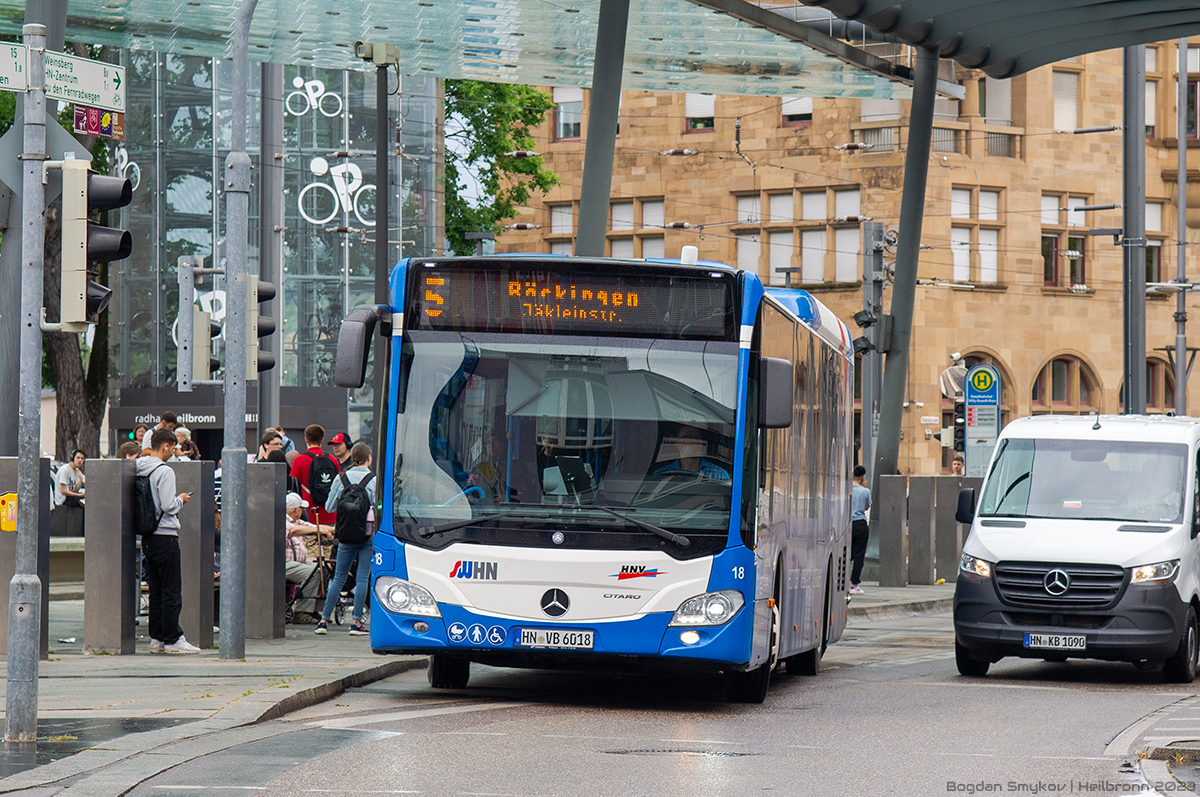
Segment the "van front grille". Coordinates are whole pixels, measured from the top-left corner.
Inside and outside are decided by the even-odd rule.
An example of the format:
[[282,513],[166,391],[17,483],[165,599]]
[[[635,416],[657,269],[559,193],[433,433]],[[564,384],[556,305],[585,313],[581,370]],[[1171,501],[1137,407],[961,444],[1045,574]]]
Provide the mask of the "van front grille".
[[[1062,610],[1067,608],[1096,609],[1110,606],[1119,598],[1126,581],[1126,571],[1119,566],[1094,564],[1026,562],[999,562],[995,568],[995,582],[1001,599],[1011,605]],[[1055,595],[1064,578],[1047,578],[1054,570],[1066,575],[1066,590]],[[1051,581],[1052,590],[1047,589],[1047,581]]]

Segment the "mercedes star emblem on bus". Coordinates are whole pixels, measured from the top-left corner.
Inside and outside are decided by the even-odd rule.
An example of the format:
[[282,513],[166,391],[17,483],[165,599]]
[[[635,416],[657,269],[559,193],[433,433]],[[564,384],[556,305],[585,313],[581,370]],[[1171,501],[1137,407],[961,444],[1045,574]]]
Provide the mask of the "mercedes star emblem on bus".
[[570,603],[569,598],[565,592],[559,589],[550,589],[543,594],[540,601],[540,605],[543,612],[550,617],[560,617],[566,614],[569,609]]

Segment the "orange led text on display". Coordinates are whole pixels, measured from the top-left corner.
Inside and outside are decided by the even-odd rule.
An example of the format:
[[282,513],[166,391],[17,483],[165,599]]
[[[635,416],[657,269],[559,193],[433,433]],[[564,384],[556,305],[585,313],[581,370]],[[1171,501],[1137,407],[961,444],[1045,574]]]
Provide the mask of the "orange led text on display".
[[619,323],[621,318],[612,308],[636,308],[639,303],[639,294],[635,292],[611,291],[602,289],[580,288],[574,285],[558,285],[550,286],[533,281],[513,281],[508,282],[508,296],[533,300],[521,304],[523,316],[531,318],[562,319],[584,319]]
[[445,300],[438,289],[445,284],[445,279],[440,277],[426,277],[425,282],[426,288],[424,297],[427,304],[425,310],[427,316],[435,318],[442,314],[441,306],[444,305]]

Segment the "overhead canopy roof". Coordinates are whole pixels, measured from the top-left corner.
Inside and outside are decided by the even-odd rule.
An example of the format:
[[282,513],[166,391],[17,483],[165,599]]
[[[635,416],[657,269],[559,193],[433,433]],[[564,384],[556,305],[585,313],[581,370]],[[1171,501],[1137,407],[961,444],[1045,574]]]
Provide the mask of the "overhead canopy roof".
[[[360,70],[365,64],[353,56],[353,43],[358,40],[398,44],[402,73],[514,83],[589,86],[591,79],[600,0],[259,0],[250,33],[250,57],[258,61]],[[801,94],[830,97],[888,98],[909,96],[911,87],[895,79],[909,76],[905,68],[874,57],[774,14],[781,24],[792,26],[791,38],[686,0],[635,0],[631,3],[623,89],[778,96]],[[227,57],[240,0],[69,0],[67,40],[210,57]],[[0,30],[19,34],[26,0],[0,0]]]
[[938,49],[943,57],[951,58],[966,67],[981,69],[997,79],[1014,76],[1047,64],[1086,53],[1200,34],[1200,4],[1193,0],[903,0],[808,0],[805,5],[820,6],[843,18],[856,20],[909,44]]

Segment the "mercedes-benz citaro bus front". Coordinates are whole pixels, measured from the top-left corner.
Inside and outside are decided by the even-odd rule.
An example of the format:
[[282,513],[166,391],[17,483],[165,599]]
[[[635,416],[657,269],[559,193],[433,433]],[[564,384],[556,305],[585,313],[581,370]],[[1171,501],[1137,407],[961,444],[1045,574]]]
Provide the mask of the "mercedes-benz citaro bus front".
[[741,326],[739,272],[723,267],[525,257],[402,261],[392,275],[393,306],[381,505],[385,507],[375,542],[370,643],[377,653],[432,653],[430,682],[437,687],[464,687],[472,661],[508,666],[615,666],[639,656],[710,670],[751,670],[766,658],[769,641],[754,645],[754,625],[772,612],[766,594],[755,611],[754,554],[742,541],[755,519],[740,479],[747,426],[757,433],[755,413],[746,414],[751,349]]

